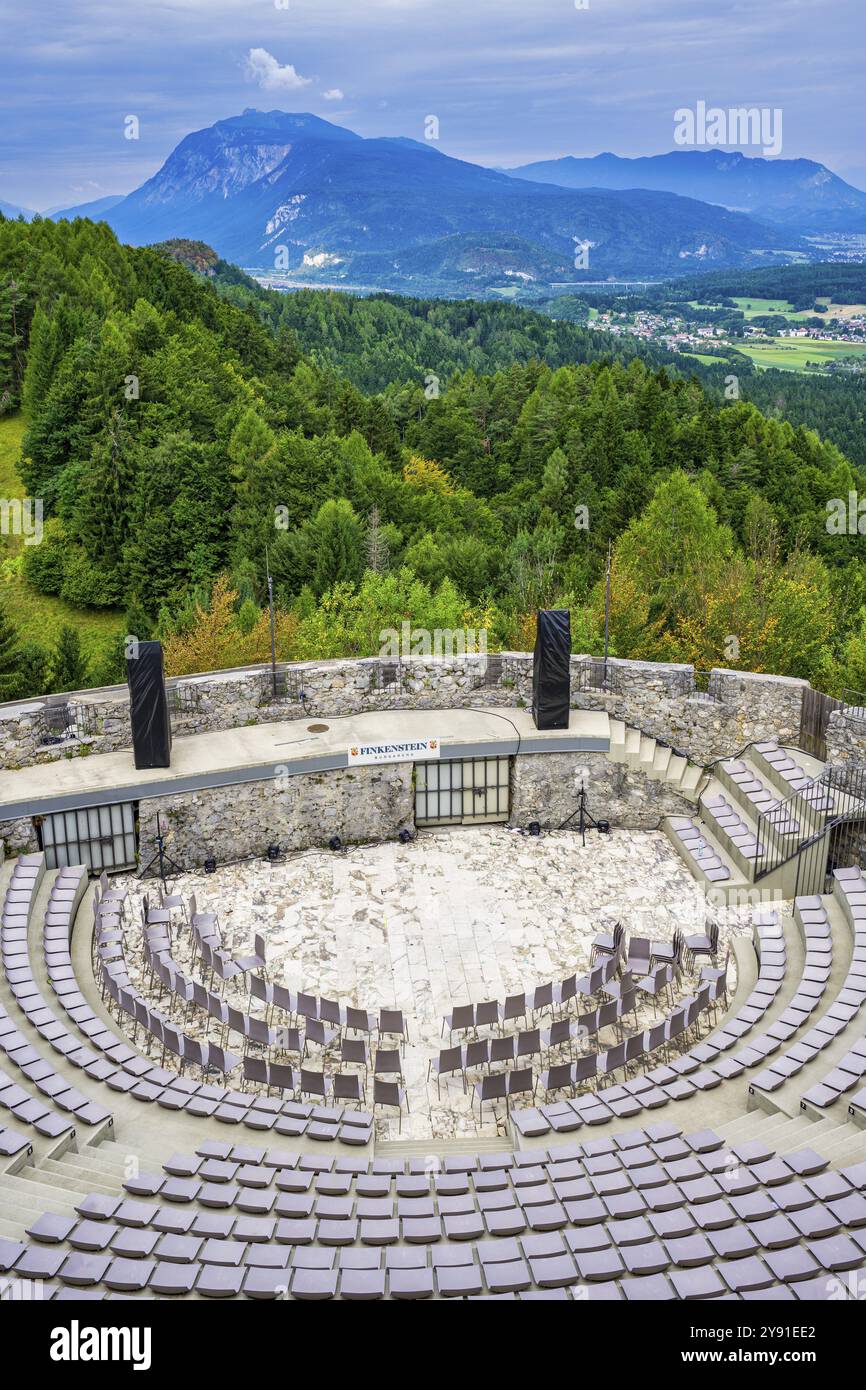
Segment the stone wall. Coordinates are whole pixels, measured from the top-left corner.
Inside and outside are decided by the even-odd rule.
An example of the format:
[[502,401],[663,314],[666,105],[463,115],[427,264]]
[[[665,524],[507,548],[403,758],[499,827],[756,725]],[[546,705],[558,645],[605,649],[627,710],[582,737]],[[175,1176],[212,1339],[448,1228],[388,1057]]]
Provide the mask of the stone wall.
[[160,811],[168,856],[185,870],[199,869],[210,854],[220,863],[265,854],[269,845],[278,844],[284,851],[326,846],[335,833],[347,844],[395,839],[401,829],[414,826],[413,764],[403,763],[284,777],[140,802],[140,865],[147,865],[156,851],[156,814]]
[[[147,865],[156,852],[156,814],[161,813],[167,855],[185,870],[199,869],[210,854],[220,863],[265,854],[269,845],[277,843],[284,851],[326,846],[335,833],[348,845],[396,838],[402,828],[414,830],[413,764],[404,763],[285,777],[140,802],[140,865]],[[655,828],[665,814],[691,814],[695,805],[665,784],[649,780],[644,773],[610,761],[604,753],[526,754],[512,760],[512,823],[524,826],[535,818],[544,826],[557,827],[575,810],[581,775],[586,780],[589,810],[597,817],[628,828]]]
[[524,827],[535,819],[545,828],[558,828],[577,809],[581,779],[585,783],[588,812],[596,819],[608,820],[614,826],[635,829],[654,829],[665,815],[692,815],[696,805],[664,782],[652,780],[640,771],[610,760],[605,753],[576,753],[526,754],[513,759],[511,822]]
[[796,746],[799,735],[803,690],[810,687],[807,680],[715,668],[709,677],[709,692],[697,693],[691,691],[693,668],[684,665],[609,661],[613,693],[585,692],[572,702],[583,708],[604,708],[614,717],[673,747],[704,766],[744,750],[749,743],[766,739]]
[[826,730],[827,762],[861,764],[866,763],[866,720],[851,716],[850,710],[838,709],[830,714]]
[[[272,699],[270,670],[264,667],[179,678],[171,683],[172,721],[175,737],[305,716],[330,717],[378,710],[529,706],[531,701],[532,656],[526,652],[411,659],[399,664],[377,658],[306,663],[278,667],[282,698]],[[722,670],[712,672],[713,700],[694,693],[694,672],[690,666],[610,660],[610,691],[595,690],[602,663],[574,655],[571,665],[571,703],[574,708],[606,709],[611,716],[669,743],[702,765],[736,753],[752,741],[766,737],[793,744],[798,738],[804,680]],[[62,757],[114,751],[131,745],[127,694],[124,686],[70,696],[71,728],[61,740],[48,741],[40,703],[0,707],[0,768],[17,768]]]
[[0,822],[0,842],[5,848],[5,853],[11,856],[27,853],[36,852],[39,848],[37,835],[32,820],[27,818],[10,821]]

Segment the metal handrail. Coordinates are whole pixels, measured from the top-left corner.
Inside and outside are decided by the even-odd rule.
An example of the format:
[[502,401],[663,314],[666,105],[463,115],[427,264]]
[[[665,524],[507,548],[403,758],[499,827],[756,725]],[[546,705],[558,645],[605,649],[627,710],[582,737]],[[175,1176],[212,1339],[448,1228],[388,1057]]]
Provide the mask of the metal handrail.
[[[850,766],[825,767],[819,775],[785,801],[779,803],[774,812],[761,812],[758,821],[758,843],[761,844],[760,832],[762,819],[770,827],[770,816],[782,819],[784,811],[798,800],[803,804],[798,810],[805,833],[798,835],[795,845],[786,847],[780,838],[777,828],[769,828],[767,851],[762,857],[760,869],[758,859],[755,864],[755,881],[800,855],[836,825],[853,818],[855,811],[859,811],[861,818],[866,812],[866,766],[858,764]],[[808,793],[819,786],[824,788],[828,795],[840,793],[851,800],[844,810],[832,812],[829,821],[826,817],[827,808],[808,803]],[[774,862],[768,862],[770,841],[777,853]],[[845,784],[853,780],[856,790]]]

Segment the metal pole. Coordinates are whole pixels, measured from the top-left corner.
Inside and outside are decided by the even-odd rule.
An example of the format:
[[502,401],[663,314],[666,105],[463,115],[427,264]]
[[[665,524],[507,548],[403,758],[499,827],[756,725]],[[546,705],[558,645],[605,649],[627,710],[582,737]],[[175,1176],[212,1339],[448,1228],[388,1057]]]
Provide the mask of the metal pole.
[[273,590],[273,581],[269,571],[268,551],[266,546],[266,564],[270,630],[272,679],[272,695],[276,702],[277,696],[276,660],[275,643],[275,620]]
[[609,631],[611,584],[611,542],[609,542],[608,550],[606,576],[605,601],[605,623],[604,646],[604,684],[607,685],[608,671]]

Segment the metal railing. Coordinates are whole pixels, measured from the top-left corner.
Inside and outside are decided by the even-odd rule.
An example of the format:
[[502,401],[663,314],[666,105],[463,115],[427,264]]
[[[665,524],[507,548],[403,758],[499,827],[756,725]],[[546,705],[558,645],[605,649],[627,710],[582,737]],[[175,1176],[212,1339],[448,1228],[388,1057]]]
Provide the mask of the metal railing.
[[576,669],[571,671],[576,693],[598,693],[621,694],[623,689],[622,677],[618,667],[600,658],[589,658],[578,663]]
[[846,688],[842,688],[840,692],[842,717],[848,722],[866,725],[866,693]]
[[41,730],[41,743],[46,744],[54,744],[77,738],[85,738],[97,733],[97,712],[92,705],[69,701],[62,697],[49,697],[39,712],[39,719]]
[[866,820],[866,764],[829,766],[806,786],[757,815],[758,854],[755,859],[755,881],[759,880],[796,856],[801,856],[815,844],[829,837],[832,831],[842,825]]
[[275,703],[302,704],[307,700],[304,685],[303,672],[284,666],[278,666],[260,673],[259,705],[263,705]]
[[188,714],[194,714],[200,707],[202,699],[202,692],[200,686],[192,683],[178,684],[166,681],[166,696],[170,715],[181,716]]
[[686,671],[671,673],[667,682],[671,695],[680,698],[696,698],[720,704],[724,699],[721,688],[721,672],[714,670],[704,670],[693,668]]

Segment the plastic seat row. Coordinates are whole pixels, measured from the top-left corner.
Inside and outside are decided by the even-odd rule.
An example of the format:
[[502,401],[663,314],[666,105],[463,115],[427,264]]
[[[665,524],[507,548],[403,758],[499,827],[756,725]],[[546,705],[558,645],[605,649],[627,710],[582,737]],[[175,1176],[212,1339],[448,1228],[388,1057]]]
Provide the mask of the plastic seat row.
[[692,860],[702,876],[711,882],[721,882],[730,878],[730,871],[716,852],[712,845],[705,839],[702,829],[689,817],[674,816],[668,819],[669,828],[677,840],[685,856]]
[[784,835],[798,834],[801,828],[800,823],[787,807],[754,773],[744,762],[734,759],[721,761],[719,767],[751,805],[756,815],[761,817],[771,825],[778,834]]
[[[138,1293],[146,1297],[355,1298],[504,1297],[647,1300],[732,1298],[813,1299],[846,1296],[845,1275],[866,1265],[866,1162],[835,1172],[811,1148],[780,1156],[759,1139],[728,1144],[710,1129],[684,1135],[673,1125],[661,1124],[589,1142],[527,1153],[447,1156],[431,1171],[429,1158],[354,1160],[208,1142],[191,1155],[174,1154],[164,1165],[165,1178],[128,1179],[127,1187],[157,1200],[90,1194],[68,1216],[48,1213],[30,1224],[24,1240],[0,1240],[0,1273],[10,1281],[46,1281],[42,1296],[99,1298]],[[241,1204],[263,1193],[311,1214],[285,1217]],[[198,1191],[169,1187],[169,1183],[198,1181]],[[219,1203],[220,1189],[233,1200]]]
[[[368,1143],[372,1136],[372,1116],[368,1112],[344,1110],[342,1106],[318,1106],[288,1102],[262,1095],[249,1094],[205,1081],[197,1082],[149,1061],[110,1028],[91,1008],[76,984],[69,951],[69,939],[75,912],[74,905],[55,902],[58,879],[55,883],[43,932],[47,967],[52,987],[86,1044],[79,1042],[65,1055],[92,1079],[144,1103],[154,1103],[168,1110],[183,1111],[197,1117],[211,1116],[227,1124],[242,1124],[254,1130],[272,1130],[295,1138],[303,1134],[322,1143],[334,1140],[357,1146]],[[122,988],[117,981],[126,975],[113,973],[117,962],[103,962],[103,979],[109,999],[119,1000]],[[209,1050],[200,1054],[207,1065]],[[61,872],[86,874],[85,869]]]
[[574,1100],[510,1112],[512,1125],[523,1138],[532,1139],[551,1133],[573,1132],[584,1124],[598,1125],[638,1115],[644,1109],[657,1109],[672,1101],[680,1101],[743,1074],[745,1063],[736,1056],[725,1055],[758,1025],[780,991],[787,974],[787,952],[782,928],[775,913],[759,908],[753,915],[753,932],[759,959],[759,973],[754,988],[735,1016],[705,1039],[692,1046],[686,1053],[623,1083]]
[[[21,1073],[21,1080],[0,1070],[0,1103],[20,1122],[32,1125],[41,1135],[54,1138],[74,1130],[76,1121],[92,1126],[111,1121],[111,1111],[89,1099],[58,1072],[50,1060],[30,1043],[0,1004],[0,1048]],[[44,862],[41,856],[26,856],[17,861],[5,896],[0,933],[4,971],[9,988],[31,1025],[56,1053],[75,1062],[79,1043],[58,1020],[43,997],[34,978],[29,954],[28,931],[34,902],[44,874]],[[58,893],[73,900],[77,891],[77,871],[62,870],[58,878]],[[46,1098],[38,1100],[30,1086]]]
[[856,1028],[860,1034],[846,1054],[829,1069],[819,1082],[804,1093],[800,1102],[824,1109],[833,1104],[843,1095],[855,1088],[866,1073],[866,1033],[862,1013],[866,997],[866,879],[859,868],[835,870],[833,896],[841,903],[853,935],[853,950],[848,972],[828,1013],[818,1021],[815,1031],[821,1035],[828,1034],[831,1041],[849,1028]]
[[815,1023],[811,1029],[782,1051],[781,1044],[793,1036],[823,1000],[832,969],[832,932],[827,912],[820,896],[806,896],[795,899],[794,916],[800,927],[806,946],[803,974],[794,997],[785,1013],[768,1032],[751,1044],[753,1051],[761,1054],[764,1060],[773,1055],[770,1064],[750,1081],[750,1088],[770,1092],[777,1090],[817,1057],[847,1025],[852,1015],[852,997],[846,981],[827,1010]]

